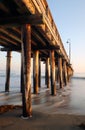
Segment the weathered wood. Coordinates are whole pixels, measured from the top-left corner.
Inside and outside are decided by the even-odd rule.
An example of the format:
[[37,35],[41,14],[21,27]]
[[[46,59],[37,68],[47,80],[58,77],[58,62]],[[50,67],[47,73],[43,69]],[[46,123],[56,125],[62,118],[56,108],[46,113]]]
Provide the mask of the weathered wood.
[[52,50],[51,53],[50,57],[51,65],[51,93],[52,95],[56,95],[56,89],[55,76],[55,63],[54,50]]
[[34,48],[33,50],[59,50],[61,48],[57,45],[50,45],[48,46],[39,46]]
[[39,51],[34,51],[33,54],[33,85],[34,89],[33,87],[34,91],[34,94],[38,94],[39,86],[39,78],[38,80],[39,76],[39,62],[38,64],[39,60]]
[[6,71],[6,79],[5,88],[5,92],[8,92],[9,91],[10,79],[10,74],[11,62],[11,51],[8,51],[7,54],[7,58]]
[[0,51],[16,51],[20,52],[22,50],[20,48],[16,47],[17,48],[13,47],[8,47],[10,48],[3,47],[5,48],[0,48]]
[[4,35],[11,37],[9,38],[17,39],[15,40],[21,43],[21,39],[20,39],[15,35],[14,35],[5,29],[1,28],[0,29],[0,33],[6,34]]
[[41,58],[39,56],[39,88],[41,88]]
[[69,67],[67,64],[67,81],[69,82],[73,74],[73,71],[70,65]]
[[0,1],[0,9],[6,12],[7,13],[9,13],[9,9],[2,3]]
[[0,45],[4,46],[5,47],[13,48],[14,47],[15,49],[16,46],[12,44],[8,43],[10,42],[4,41],[1,39],[0,40]]
[[47,85],[47,63],[45,63],[45,85]]
[[2,39],[4,41],[10,43],[8,44],[12,44],[16,46],[20,47],[21,44],[16,42],[15,41],[8,38],[2,35],[0,35],[0,41]]
[[58,68],[56,64],[55,69],[55,81],[57,81],[57,74]]
[[59,72],[59,68],[57,68],[57,83],[60,83]]
[[47,82],[47,88],[50,88],[50,65],[49,67],[50,62],[49,64],[50,60],[48,57],[46,60],[46,67],[47,79],[46,84]]
[[[48,4],[46,4],[46,1],[38,0],[15,0],[5,3],[5,0],[2,0],[0,3],[0,10],[1,10],[0,14],[1,18],[0,16],[1,23],[7,26],[16,26],[18,24],[18,26],[22,24],[19,24],[20,23],[25,22],[23,21],[28,20],[28,16],[29,17],[31,17],[31,15],[32,14],[37,14],[35,15],[42,14],[43,16],[40,17],[40,21],[43,21],[43,18],[42,17],[44,16],[44,23],[46,24],[42,25],[45,27],[41,27],[41,25],[36,26],[37,30],[40,31],[43,36],[43,40],[42,40],[44,46],[44,41],[48,42],[48,44],[54,44],[54,45],[58,44],[60,47],[61,54],[63,54],[65,59],[66,59],[68,63],[69,59],[66,53],[61,39],[58,31],[56,27],[49,9]],[[32,16],[33,16],[36,18],[30,18],[29,22],[33,22],[35,24],[37,20],[37,24],[39,21],[38,21],[39,19],[38,18],[33,15]],[[46,27],[49,32],[51,37],[52,37],[52,39],[47,35],[45,29],[46,31]],[[13,4],[14,2],[14,7],[12,10]],[[38,37],[36,42],[40,39]],[[2,25],[3,29],[5,26]],[[18,36],[17,32],[16,35],[17,36]],[[19,39],[16,40],[19,41]],[[25,17],[26,19],[24,19]],[[11,21],[11,25],[10,23]],[[45,41],[44,39],[45,37]],[[53,38],[53,42],[52,40]],[[7,44],[9,44],[8,42]]]
[[21,51],[21,79],[20,80],[21,90],[20,90],[22,94],[23,92],[24,87],[23,89],[24,86],[24,79],[23,70],[24,72],[23,67],[23,56]]
[[32,111],[31,98],[31,26],[28,24],[27,24],[23,26],[22,29],[22,51],[23,65],[23,69],[24,83],[22,96],[23,110],[23,117],[27,117],[32,115]]
[[66,86],[67,84],[67,72],[66,61],[64,59],[63,63],[63,67],[64,71],[63,69],[64,73],[64,82]]
[[60,88],[63,88],[63,78],[62,65],[62,58],[60,56],[58,59],[58,65],[59,77],[60,84]]
[[34,25],[39,24],[43,24],[43,15],[39,14],[36,15],[36,14],[29,15],[25,14],[24,15],[18,16],[4,17],[0,18],[0,27],[5,27],[18,26],[25,24],[29,24]]
[[32,35],[36,38],[37,38],[39,43],[43,43],[41,44],[45,46],[46,44],[42,37],[41,37],[39,32],[37,32],[37,30],[33,28]]

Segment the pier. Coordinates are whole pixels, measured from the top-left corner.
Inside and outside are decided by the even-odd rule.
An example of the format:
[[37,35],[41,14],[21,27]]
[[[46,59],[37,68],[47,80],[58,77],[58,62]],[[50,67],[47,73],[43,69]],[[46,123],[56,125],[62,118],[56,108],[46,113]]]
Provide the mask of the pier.
[[1,51],[6,51],[7,53],[6,75],[5,92],[9,92],[10,90],[10,78],[11,58],[11,52],[14,51],[21,53],[21,87],[23,110],[23,117],[28,117],[32,116],[32,108],[31,87],[31,58],[33,58],[33,91],[34,95],[39,93],[39,89],[41,86],[41,61],[45,62],[46,68],[46,73],[45,78],[47,89],[48,87],[51,91],[51,96],[56,96],[57,92],[56,86],[57,87],[56,81],[57,82],[59,83],[59,87],[62,88],[69,82],[70,78],[73,74],[73,69],[71,63],[70,65],[70,60],[66,52],[62,41],[57,28],[55,24],[46,0],[10,0],[12,1],[7,0],[4,0],[0,1],[0,46],[2,46]]

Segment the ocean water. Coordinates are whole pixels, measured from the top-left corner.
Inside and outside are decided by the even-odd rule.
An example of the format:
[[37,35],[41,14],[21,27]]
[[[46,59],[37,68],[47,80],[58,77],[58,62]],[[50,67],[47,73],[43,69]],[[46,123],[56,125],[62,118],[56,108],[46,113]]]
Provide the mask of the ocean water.
[[[20,75],[14,72],[12,72],[10,78],[10,91],[15,91],[19,92],[20,90]],[[6,72],[2,70],[0,72],[0,91],[4,91],[5,89],[6,73]],[[44,88],[45,85],[45,79],[42,75],[41,83]],[[31,77],[31,84],[33,88],[33,80]]]
[[[15,73],[11,73],[10,84],[10,91],[19,91],[20,89],[20,78],[19,74]],[[4,91],[5,90],[5,86],[6,76],[6,72],[2,70],[1,72],[0,70],[0,91]]]
[[[18,73],[12,72],[10,78],[10,91],[18,91],[19,93],[20,89],[20,75]],[[85,85],[85,74],[76,73],[78,74],[74,74],[71,80],[71,84],[72,82],[71,87],[72,85],[74,89],[77,85],[78,87],[79,88]],[[2,70],[0,70],[0,91],[4,91],[5,89],[6,74],[6,72]],[[44,87],[45,85],[45,80],[44,76],[42,76],[41,81],[41,86]],[[31,84],[33,88],[33,80],[31,77]]]
[[[67,90],[63,91],[61,94],[62,98],[63,97],[62,101],[65,101],[58,107],[57,108],[56,113],[60,113],[75,114],[85,115],[85,74],[75,74],[70,81],[67,86],[68,87],[64,87],[68,89]],[[5,102],[5,98],[6,100],[11,98],[10,96],[11,96],[10,94],[9,97],[3,93],[3,96],[2,93],[5,89],[5,78],[6,76],[5,71],[0,71],[0,93],[1,91],[0,96],[0,105],[3,105],[3,101],[2,98],[4,98],[4,104],[8,103],[9,101],[9,103],[13,103],[17,104],[20,103],[21,99],[20,96],[22,95],[19,93],[20,91],[20,75],[16,73],[11,73],[10,86],[10,92],[12,92],[14,93],[11,93],[12,95],[12,99],[14,94],[15,95],[14,91],[15,92],[16,92],[18,93],[16,93],[18,98],[20,99],[18,100],[15,98],[11,101],[10,99],[8,102]],[[42,88],[46,87],[45,84],[45,79],[43,76],[41,79],[41,84]],[[46,97],[46,101],[47,99],[49,97]],[[58,104],[56,102],[55,102],[55,104]],[[33,82],[32,85],[33,87]],[[69,90],[69,95],[68,93]],[[69,89],[67,88],[71,88]],[[58,105],[56,105],[54,105],[56,106]]]

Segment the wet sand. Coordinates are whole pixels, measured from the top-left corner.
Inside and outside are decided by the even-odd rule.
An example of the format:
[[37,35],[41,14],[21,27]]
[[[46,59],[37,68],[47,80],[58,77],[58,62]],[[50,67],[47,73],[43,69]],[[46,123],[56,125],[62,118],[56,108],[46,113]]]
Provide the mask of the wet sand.
[[84,93],[84,87],[82,84],[82,91],[81,88],[81,84],[80,82],[80,87],[75,87],[76,85],[74,82],[70,84],[68,85],[70,86],[65,87],[62,89],[57,90],[57,95],[55,96],[51,96],[50,94],[50,90],[43,88],[41,89],[38,95],[36,95],[32,94],[32,101],[33,117],[26,120],[24,120],[21,118],[22,112],[22,108],[18,107],[11,107],[10,105],[22,105],[21,101],[22,101],[21,97],[21,93],[17,92],[11,92],[7,93],[1,92],[0,95],[0,106],[3,105],[9,105],[9,108],[9,109],[6,108],[7,111],[0,113],[0,130],[53,130],[80,130],[84,129],[85,130],[85,107],[84,102],[85,98]]
[[56,130],[80,130],[85,129],[85,125],[84,127],[85,121],[85,116],[72,115],[60,114],[50,115],[52,114],[45,114],[41,112],[39,112],[33,111],[33,117],[31,118],[26,119],[28,120],[23,120],[21,117],[22,110],[19,108],[12,110],[7,112],[0,115],[0,130],[53,130],[51,129]]
[[[33,114],[32,118],[27,118],[29,119],[25,120],[21,118],[22,114],[22,108],[20,104],[20,106],[17,106],[17,102],[15,102],[16,100],[21,104],[21,94],[19,93],[11,93],[5,95],[5,97],[3,92],[2,96],[1,96],[4,102],[4,108],[2,105],[2,111],[0,114],[0,130],[53,130],[80,130],[85,129],[85,116],[76,115],[70,114],[59,114],[57,110],[58,110],[58,107],[64,108],[62,106],[63,103],[65,106],[68,97],[70,93],[69,92],[69,88],[66,88],[66,90],[59,90],[62,91],[62,96],[60,91],[59,93],[58,91],[58,95],[53,97],[49,94],[49,90],[43,91],[41,94],[35,95],[32,94],[32,98]],[[14,100],[15,105],[16,106],[9,105],[7,104],[13,103]],[[7,103],[6,101],[7,99]]]

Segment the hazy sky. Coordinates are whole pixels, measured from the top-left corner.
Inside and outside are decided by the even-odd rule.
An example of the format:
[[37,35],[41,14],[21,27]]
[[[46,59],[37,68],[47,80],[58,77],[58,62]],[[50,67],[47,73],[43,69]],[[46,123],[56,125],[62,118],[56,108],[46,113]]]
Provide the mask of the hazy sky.
[[71,58],[71,62],[73,66],[75,73],[78,72],[85,73],[85,0],[47,0],[48,3],[53,16],[54,20],[56,24],[61,37],[63,43],[66,49],[66,50],[68,54],[68,44],[66,43],[67,39],[69,39],[70,37],[71,43],[71,49],[72,47],[71,56],[72,54]]
[[[68,44],[66,43],[67,39],[70,39],[71,41],[71,62],[73,66],[75,73],[79,72],[84,73],[85,73],[85,0],[47,0],[48,3],[53,16],[54,20],[56,24],[61,37],[63,43],[68,54]],[[13,52],[12,61],[12,69],[15,71],[20,70],[20,54],[14,54]],[[2,53],[4,52],[0,53],[0,69],[5,69],[6,67],[6,53]]]

